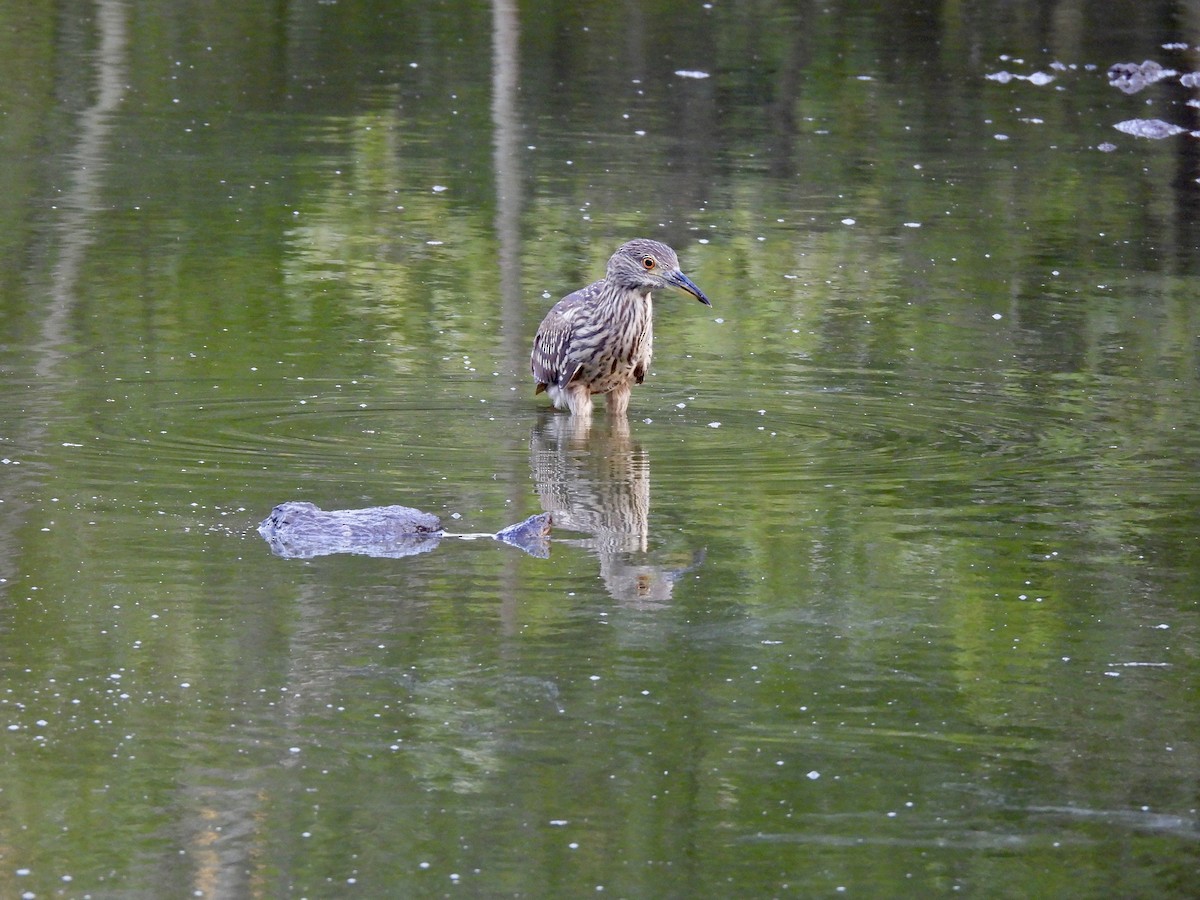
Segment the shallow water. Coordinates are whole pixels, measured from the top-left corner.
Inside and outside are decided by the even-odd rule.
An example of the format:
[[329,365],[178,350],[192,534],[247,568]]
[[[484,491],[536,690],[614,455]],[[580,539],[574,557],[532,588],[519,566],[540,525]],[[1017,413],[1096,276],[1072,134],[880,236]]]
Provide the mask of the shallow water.
[[[1151,117],[1197,131],[1194,88],[1168,77],[1130,95],[1107,82],[1110,64],[1155,59],[1181,73],[1200,70],[1196,51],[1171,47],[1171,4],[1017,17],[1004,3],[926,15],[923,5],[762,7],[757,25],[720,6],[540,10],[353,3],[139,10],[113,0],[81,10],[1,13],[4,175],[0,362],[0,893],[16,896],[664,896],[1189,896],[1198,872],[1198,398],[1200,146],[1188,134],[1141,139],[1115,126]],[[599,276],[612,249],[637,233],[670,241],[715,308],[676,295],[657,298],[655,365],[623,423],[577,424],[533,397],[526,357],[537,322],[558,296]],[[405,503],[437,514],[451,533],[485,534],[546,509],[556,521],[548,560],[487,540],[446,540],[419,556],[278,559],[255,530],[274,505],[292,499],[340,509]]]

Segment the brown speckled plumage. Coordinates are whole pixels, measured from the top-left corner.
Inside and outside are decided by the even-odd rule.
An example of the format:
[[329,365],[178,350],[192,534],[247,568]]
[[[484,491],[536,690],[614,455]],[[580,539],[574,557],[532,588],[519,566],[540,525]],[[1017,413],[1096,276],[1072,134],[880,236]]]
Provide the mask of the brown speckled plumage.
[[591,394],[606,394],[609,415],[625,416],[633,384],[641,384],[651,363],[653,338],[653,291],[669,287],[681,289],[709,307],[711,302],[680,270],[675,252],[665,244],[647,239],[636,239],[621,246],[609,260],[605,277],[560,299],[547,314],[538,329],[531,356],[531,365],[538,392],[546,391],[557,409],[568,408],[574,416],[589,417],[592,410]]

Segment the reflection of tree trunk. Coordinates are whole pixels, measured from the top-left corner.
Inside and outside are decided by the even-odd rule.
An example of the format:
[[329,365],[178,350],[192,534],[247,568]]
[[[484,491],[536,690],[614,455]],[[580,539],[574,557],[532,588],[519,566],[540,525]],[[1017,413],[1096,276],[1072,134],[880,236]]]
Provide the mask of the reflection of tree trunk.
[[[768,159],[772,176],[791,182],[798,165],[795,155],[795,141],[797,133],[796,112],[802,88],[803,72],[808,62],[808,32],[794,16],[784,16],[778,27],[785,33],[777,36],[783,48],[783,54],[767,111],[774,147]],[[811,10],[805,10],[805,20],[810,22]]]
[[[127,4],[122,0],[96,0],[97,47],[94,56],[95,77],[91,87],[93,102],[78,114],[76,146],[63,158],[67,174],[58,205],[62,214],[53,233],[56,245],[39,337],[31,352],[36,375],[29,408],[44,412],[53,406],[59,391],[57,375],[70,341],[70,318],[78,300],[78,288],[96,232],[95,216],[107,207],[103,200],[106,173],[109,167],[115,118],[124,99],[128,77]],[[259,807],[255,793],[237,781],[222,787],[207,787],[208,773],[185,769],[180,776],[176,827],[194,863],[189,875],[192,885],[207,895],[228,896],[244,894]],[[31,448],[43,442],[50,416],[27,417],[17,443]],[[6,523],[12,523],[14,511],[8,503]],[[29,485],[17,495],[28,495]],[[173,871],[178,861],[170,860]]]
[[112,126],[112,116],[123,100],[127,76],[126,53],[127,41],[124,3],[119,0],[97,0],[97,23],[99,30],[99,43],[96,56],[95,102],[80,113],[77,145],[68,160],[71,167],[69,183],[61,198],[65,213],[59,225],[60,250],[54,267],[47,315],[42,327],[42,339],[38,349],[38,374],[46,376],[62,356],[60,348],[66,341],[66,324],[74,299],[75,289],[87,250],[93,239],[91,219],[100,206],[104,171],[107,167],[108,139]]
[[[522,331],[520,227],[521,209],[521,184],[517,95],[519,72],[519,21],[516,0],[492,0],[493,47],[492,108],[496,202],[495,228],[499,247],[499,266],[502,343],[505,365],[520,384],[528,382],[520,377],[528,371],[526,344]],[[501,617],[507,629],[515,629],[517,598],[519,594],[516,560],[506,560],[501,580]],[[524,480],[516,471],[508,472],[511,509],[520,510],[525,489]],[[514,465],[519,456],[512,454]]]
[[[124,4],[118,0],[97,0],[98,47],[95,56],[94,102],[79,114],[76,145],[63,159],[69,173],[59,201],[63,214],[54,235],[59,247],[43,309],[44,313],[37,340],[29,350],[34,375],[25,408],[31,413],[23,418],[11,437],[16,456],[43,443],[57,393],[55,375],[69,340],[68,325],[75,298],[75,288],[91,236],[91,218],[99,203],[111,124],[110,115],[122,100],[126,78],[126,29]],[[4,570],[15,571],[17,567],[10,562],[19,552],[14,534],[23,523],[33,485],[25,481],[34,478],[34,468],[8,464],[3,466],[4,493],[9,497],[0,529],[0,555]]]
[[524,372],[526,347],[522,335],[520,243],[521,189],[517,95],[519,68],[519,24],[515,0],[493,0],[493,78],[492,115],[494,131],[494,161],[497,208],[495,225],[499,247],[501,314],[505,352],[511,371],[518,375]]

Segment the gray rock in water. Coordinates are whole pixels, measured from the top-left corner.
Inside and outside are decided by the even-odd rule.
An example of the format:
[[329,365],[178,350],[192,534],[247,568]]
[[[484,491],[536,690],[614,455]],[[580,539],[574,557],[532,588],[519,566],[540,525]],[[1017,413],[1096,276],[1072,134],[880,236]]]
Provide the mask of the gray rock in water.
[[507,527],[494,535],[497,541],[516,547],[533,556],[540,558],[548,558],[550,551],[550,536],[552,520],[550,513],[543,513],[529,517],[525,521]]
[[398,505],[357,509],[324,511],[311,502],[289,501],[275,507],[267,518],[259,525],[258,530],[276,555],[286,558],[306,558],[337,553],[348,553],[378,557],[400,558],[430,551],[438,545],[442,536],[439,517],[417,509]]
[[398,505],[327,511],[310,502],[288,501],[275,507],[270,514],[258,527],[258,531],[276,555],[285,558],[306,558],[339,553],[345,553],[387,558],[401,558],[431,551],[446,537],[490,537],[540,558],[548,557],[551,520],[549,514],[540,514],[505,529],[495,535],[457,535],[444,533],[438,516],[417,509]]

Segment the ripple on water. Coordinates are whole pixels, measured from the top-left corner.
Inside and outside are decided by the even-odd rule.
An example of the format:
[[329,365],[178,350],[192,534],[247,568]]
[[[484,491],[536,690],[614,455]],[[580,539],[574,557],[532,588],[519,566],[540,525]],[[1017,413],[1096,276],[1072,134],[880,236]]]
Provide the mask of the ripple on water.
[[[979,459],[1035,462],[1039,444],[1030,410],[1021,399],[991,385],[973,381],[906,379],[891,372],[853,373],[851,378],[825,369],[803,380],[793,380],[787,389],[763,393],[749,400],[722,388],[708,388],[678,402],[669,415],[653,421],[659,425],[671,422],[709,429],[701,464],[723,471],[744,469],[748,457],[764,456],[769,474],[805,477],[806,470],[816,468],[813,478],[839,474],[871,475],[872,470],[893,471],[898,464],[920,466],[909,475],[918,479],[941,478],[959,468],[972,466]],[[1041,413],[1037,424],[1047,426],[1047,414]],[[1065,425],[1070,416],[1059,417]]]
[[495,446],[495,429],[487,426],[496,420],[497,405],[470,398],[466,404],[450,387],[437,390],[423,384],[419,391],[402,392],[378,384],[349,386],[332,382],[322,383],[309,379],[301,396],[230,391],[233,396],[179,397],[154,400],[123,415],[104,417],[93,430],[94,441],[79,444],[81,458],[89,457],[97,464],[120,465],[114,456],[156,467],[204,465],[226,469],[302,468],[318,472],[369,461],[377,465],[403,466],[406,461],[420,462],[434,455],[444,458]]
[[[655,383],[635,395],[630,435],[649,451],[654,496],[727,496],[733,502],[753,491],[771,493],[781,515],[792,497],[842,491],[872,502],[936,511],[943,519],[976,518],[981,504],[1024,503],[1031,508],[1078,504],[1078,491],[1129,478],[1132,471],[1178,488],[1178,472],[1149,458],[1141,461],[1108,426],[1113,403],[1129,403],[1130,385],[1077,376],[1041,377],[956,370],[913,374],[886,370],[793,368],[754,388],[707,378],[685,392]],[[526,483],[530,474],[530,431],[546,406],[503,377],[417,383],[415,379],[352,383],[312,379],[290,394],[274,385],[173,384],[168,398],[162,384],[125,385],[127,406],[98,420],[88,437],[55,449],[98,485],[140,481],[161,495],[182,490],[216,503],[247,489],[263,493],[272,503],[314,493],[325,504],[351,506],[441,492],[448,496],[485,482]]]
[[[948,370],[937,376],[866,370],[837,371],[813,368],[748,397],[723,384],[706,384],[676,401],[669,414],[656,417],[640,436],[659,445],[651,455],[655,466],[686,471],[689,490],[704,492],[773,491],[778,495],[841,492],[920,513],[929,524],[983,521],[996,515],[997,505],[1032,521],[1049,515],[1058,523],[1070,508],[1078,514],[1136,475],[1151,487],[1156,478],[1163,497],[1178,489],[1182,469],[1165,470],[1112,425],[1114,404],[1129,404],[1130,384],[1096,377],[1067,375],[1037,378]],[[668,427],[677,425],[689,431],[686,439],[669,434]]]

